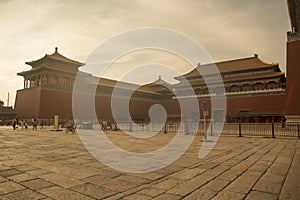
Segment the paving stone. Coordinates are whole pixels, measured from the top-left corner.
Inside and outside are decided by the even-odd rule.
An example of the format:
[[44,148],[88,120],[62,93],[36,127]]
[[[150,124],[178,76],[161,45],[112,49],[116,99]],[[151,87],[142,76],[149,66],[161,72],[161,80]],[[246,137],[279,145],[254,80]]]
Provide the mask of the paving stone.
[[176,171],[169,168],[162,168],[164,169],[157,170],[156,173],[166,175],[164,176],[172,174],[175,172],[176,172]]
[[14,166],[21,165],[25,164],[25,161],[23,160],[18,160],[20,159],[14,160],[13,160],[9,159],[11,160],[6,160],[3,162],[5,165],[13,167]]
[[26,189],[27,190],[22,190],[15,192],[4,195],[0,197],[0,198],[4,200],[4,199],[11,200],[37,200],[41,199],[45,200],[46,196],[43,195],[32,190]]
[[177,200],[182,199],[182,196],[172,194],[168,194],[167,193],[160,195],[152,199],[155,200]]
[[85,182],[74,178],[71,178],[61,174],[53,173],[49,173],[51,174],[40,175],[39,177],[46,180],[63,187],[67,188],[82,184]]
[[11,169],[11,167],[3,165],[0,165],[0,171],[7,170]]
[[271,173],[272,175],[285,176],[286,176],[287,173],[290,166],[290,165],[278,163],[274,163],[268,170],[268,173]]
[[155,188],[147,188],[138,192],[139,194],[146,195],[151,197],[155,197],[165,192],[166,191]]
[[127,175],[122,175],[117,177],[114,179],[124,181],[130,183],[140,185],[151,182],[149,179],[145,179],[133,176]]
[[[294,200],[299,199],[300,195],[300,173],[289,173],[287,177],[285,182],[282,188],[281,194],[280,195],[280,199],[285,199]],[[297,168],[298,172],[299,172],[299,167],[298,170]],[[300,164],[299,162],[298,165]]]
[[150,173],[137,174],[133,175],[144,179],[148,179],[153,181],[161,178],[165,176],[164,174],[160,174],[155,172],[148,172]]
[[242,161],[244,162],[241,162],[238,164],[232,167],[231,170],[240,171],[244,172],[245,171],[249,169],[253,164],[252,162],[248,162]]
[[204,199],[202,200],[210,199],[218,193],[216,191],[208,190],[210,189],[205,189],[201,188],[196,190],[192,193],[188,195],[188,196],[183,199],[186,200],[191,200],[200,199],[198,200]]
[[277,183],[273,183],[265,181],[258,181],[254,187],[253,186],[253,190],[255,190],[268,193],[276,194],[280,194],[281,189],[282,185],[282,184]]
[[12,181],[10,181],[6,182],[0,183],[0,195],[3,194],[12,192],[25,189],[25,187],[19,184]]
[[136,199],[143,200],[148,200],[152,198],[150,197],[145,195],[139,194],[134,194],[127,196],[122,199],[127,200],[138,200]]
[[107,189],[119,192],[121,192],[134,188],[136,185],[123,181],[100,176],[92,176],[94,177],[89,177],[82,180],[101,186]]
[[0,171],[0,176],[5,177],[13,176],[14,175],[21,174],[24,172],[14,169],[10,169],[6,170]]
[[223,189],[223,191],[217,194],[217,196],[213,197],[212,200],[234,200],[232,199],[237,200],[243,200],[245,196],[245,194],[237,193],[229,191],[224,191]]
[[14,166],[14,168],[19,170],[22,171],[26,171],[24,172],[32,170],[37,169],[37,168],[31,165],[26,164],[22,165]]
[[213,177],[202,174],[190,180],[185,181],[182,183],[167,191],[167,193],[170,193],[182,196],[184,196],[192,192],[205,184],[210,180],[213,178]]
[[224,189],[230,182],[231,181],[222,180],[217,178],[217,179],[212,180],[208,183],[202,187],[202,189],[214,191],[218,192]]
[[285,176],[282,176],[274,175],[270,173],[265,173],[261,178],[261,180],[266,181],[271,183],[282,184],[284,182],[285,178]]
[[44,169],[36,169],[32,170],[25,172],[32,175],[37,175],[35,176],[42,175],[52,173],[51,171]]
[[[47,167],[47,168],[52,171],[47,172],[49,173],[43,173],[46,174],[53,172],[54,172],[58,173],[63,174],[66,176],[74,178],[85,178],[91,176],[98,174],[97,173],[89,171],[83,168],[77,168],[69,167],[61,165],[52,165]],[[32,172],[33,171],[29,171],[28,173]],[[44,174],[39,174],[42,175]]]
[[261,165],[255,164],[247,170],[252,171],[262,172],[263,173],[267,171],[268,167],[267,165]]
[[260,172],[248,171],[248,173],[243,175],[239,177],[235,180],[228,186],[225,189],[225,190],[238,193],[247,194],[251,189],[257,181],[260,178],[261,174]]
[[41,179],[33,179],[35,180],[31,180],[23,182],[21,184],[33,190],[36,190],[49,187],[54,185],[54,184],[45,180]]
[[0,176],[0,183],[9,181],[7,178]]
[[19,183],[20,182],[26,181],[38,178],[36,176],[25,173],[21,173],[23,174],[20,174],[12,176],[6,177],[9,179]]
[[52,186],[54,187],[50,187],[38,190],[38,192],[43,194],[53,199],[60,200],[70,199],[75,200],[92,200],[93,198],[87,196],[71,190],[62,187],[56,186]]
[[245,200],[276,200],[278,199],[278,195],[274,194],[267,193],[258,191],[251,191],[248,196],[247,196]]
[[226,171],[219,176],[218,175],[218,179],[231,181],[235,179],[243,173],[241,171],[229,170],[227,171]]
[[174,187],[183,182],[183,180],[173,179],[175,178],[172,178],[168,179],[164,181],[162,181],[152,186],[153,187],[158,189],[167,190],[168,190]]
[[115,193],[115,192],[112,191],[104,188],[100,186],[89,183],[83,183],[85,184],[75,186],[71,188],[72,190],[80,193],[97,199],[101,199],[111,195]]
[[183,180],[187,180],[199,175],[206,171],[207,171],[207,169],[201,168],[194,168],[192,169],[186,169],[176,173],[172,174],[171,177],[176,179]]
[[98,173],[99,175],[107,177],[114,178],[119,176],[122,174],[119,172],[107,169],[100,169]]

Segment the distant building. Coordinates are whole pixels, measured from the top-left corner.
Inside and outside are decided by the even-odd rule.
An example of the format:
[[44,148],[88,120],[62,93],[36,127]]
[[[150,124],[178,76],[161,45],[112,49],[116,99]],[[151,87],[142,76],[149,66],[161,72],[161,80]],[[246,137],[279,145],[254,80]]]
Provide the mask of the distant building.
[[4,106],[2,102],[0,100],[0,125],[4,125],[6,121],[9,121],[15,118],[16,117],[16,113],[12,107],[8,106]]

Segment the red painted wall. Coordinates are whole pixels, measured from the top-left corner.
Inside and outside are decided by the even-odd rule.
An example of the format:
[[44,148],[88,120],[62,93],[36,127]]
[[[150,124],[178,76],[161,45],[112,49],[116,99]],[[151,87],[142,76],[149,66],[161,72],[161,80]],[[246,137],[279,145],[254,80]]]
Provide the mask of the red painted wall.
[[248,110],[251,112],[261,112],[259,113],[266,112],[276,112],[283,113],[285,105],[285,94],[278,94],[280,95],[259,96],[244,97],[230,98],[227,99],[227,115],[235,115],[241,110]]
[[40,107],[40,103],[41,89],[39,88],[30,88],[32,89],[18,90],[17,93],[15,101],[15,109],[18,117],[26,119],[30,119],[34,116],[35,117],[39,117]]
[[54,118],[54,115],[59,115],[59,118],[64,119],[69,119],[73,118],[72,113],[72,104],[71,106],[72,98],[72,93],[67,91],[63,91],[47,90],[43,89],[41,93],[41,105],[40,109],[39,118],[52,119]]
[[286,101],[285,114],[288,115],[300,115],[300,40],[296,41],[291,41],[287,42],[287,97]]
[[[32,116],[39,118],[52,119],[54,115],[59,115],[61,119],[68,119],[73,117],[72,112],[72,93],[68,91],[59,91],[36,88],[32,88],[30,89],[18,91],[17,95],[15,108],[18,115],[24,118],[32,118]],[[296,111],[288,113],[300,113],[296,110],[300,107],[295,103],[287,107],[285,102],[286,98],[286,94],[279,94],[281,95],[256,96],[248,97],[250,96],[241,97],[227,98],[227,115],[235,117],[240,110],[249,110],[249,112],[273,112],[282,113],[286,107]],[[111,98],[108,96],[95,96],[95,102],[96,114],[99,119],[112,119],[111,102]],[[147,116],[150,108],[153,104],[159,104],[159,101],[155,102],[142,100],[131,100],[129,104],[129,110],[132,117]],[[169,115],[181,115],[179,101],[168,102],[162,103],[168,114]],[[128,108],[120,104],[116,103],[118,111],[125,112]],[[201,99],[199,102],[199,106],[201,110],[202,101],[207,101],[209,111],[211,107],[210,99]],[[295,95],[291,100],[295,99],[299,101],[299,96]],[[86,112],[86,118],[89,119],[89,112]],[[82,98],[86,98],[83,95]],[[209,112],[210,117],[211,112]]]

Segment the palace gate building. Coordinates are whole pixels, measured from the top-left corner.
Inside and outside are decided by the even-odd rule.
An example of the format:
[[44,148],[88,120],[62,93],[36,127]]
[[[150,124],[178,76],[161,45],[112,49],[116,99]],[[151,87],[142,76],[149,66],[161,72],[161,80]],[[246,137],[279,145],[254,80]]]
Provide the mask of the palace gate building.
[[[221,93],[227,96],[227,111],[220,109],[208,113],[216,122],[224,116],[228,122],[234,122],[241,119],[248,122],[261,122],[271,120],[279,121],[285,116],[289,122],[300,122],[300,81],[299,77],[300,73],[300,10],[299,12],[300,2],[296,0],[287,0],[291,22],[292,31],[287,33],[286,53],[287,61],[286,74],[281,71],[277,63],[271,63],[263,61],[256,55],[245,58],[214,63],[220,71],[220,75],[214,74],[209,75],[222,77],[225,89],[220,88],[220,83],[216,81],[208,87],[196,68],[207,67],[213,64],[198,65],[190,72],[174,78],[180,82],[176,84],[170,84],[159,78],[155,81],[145,85],[139,86],[124,82],[118,83],[117,87],[126,93],[133,87],[137,87],[130,101],[130,114],[135,121],[147,121],[149,109],[153,104],[161,104],[166,109],[169,120],[179,120],[180,114],[179,98],[187,99],[193,97],[197,98],[200,106],[205,101],[210,109],[210,100]],[[80,72],[80,68],[85,64],[70,59],[60,54],[56,48],[54,53],[45,56],[40,59],[25,63],[32,67],[28,70],[17,74],[24,77],[24,88],[17,91],[15,109],[20,118],[45,118],[49,119],[56,115],[63,119],[69,119],[73,117],[72,110],[72,91],[75,78],[77,73],[82,73],[89,84],[97,84],[97,91],[95,97],[95,106],[98,118],[112,120],[111,99],[112,92],[118,81],[103,78],[99,79],[87,73]],[[193,91],[187,91],[185,79],[192,87]],[[176,89],[177,97],[172,93]]]

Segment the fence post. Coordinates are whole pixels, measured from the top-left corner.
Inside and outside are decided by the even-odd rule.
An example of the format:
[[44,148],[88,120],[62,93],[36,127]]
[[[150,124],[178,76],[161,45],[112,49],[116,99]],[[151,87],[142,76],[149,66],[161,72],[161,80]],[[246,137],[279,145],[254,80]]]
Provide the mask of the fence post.
[[212,122],[210,123],[211,131],[210,129],[211,133],[210,135],[213,136],[213,123]]
[[164,134],[167,134],[167,123],[165,123],[164,130]]
[[132,121],[130,119],[129,128],[129,132],[132,132]]
[[237,137],[242,137],[241,128],[241,123],[240,121],[238,125],[239,131],[239,136]]
[[272,138],[275,138],[275,134],[274,125],[274,120],[272,120],[272,125],[271,123],[272,129]]

